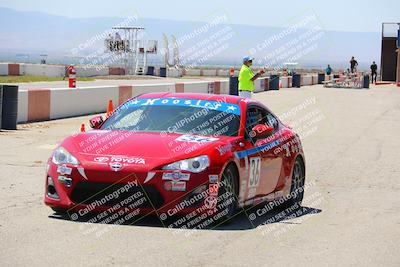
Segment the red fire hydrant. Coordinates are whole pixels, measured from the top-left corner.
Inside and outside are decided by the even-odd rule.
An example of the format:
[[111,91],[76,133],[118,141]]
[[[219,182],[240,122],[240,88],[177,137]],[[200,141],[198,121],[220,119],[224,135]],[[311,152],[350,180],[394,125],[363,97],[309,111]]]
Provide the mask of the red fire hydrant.
[[69,88],[76,88],[76,70],[73,65],[71,65],[67,68],[67,72],[69,81]]

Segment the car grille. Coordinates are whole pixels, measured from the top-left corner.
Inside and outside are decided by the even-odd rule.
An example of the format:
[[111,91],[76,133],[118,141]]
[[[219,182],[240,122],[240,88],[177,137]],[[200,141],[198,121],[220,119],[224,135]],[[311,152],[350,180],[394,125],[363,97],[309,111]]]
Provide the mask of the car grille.
[[[127,188],[122,192],[122,188],[127,184],[115,184],[101,183],[83,182],[79,182],[76,186],[72,192],[71,197],[72,201],[78,204],[83,204],[87,205],[95,203],[102,203],[96,206],[111,207],[121,203],[122,201],[130,199],[132,200],[129,204],[134,202],[132,196],[140,196],[145,197],[145,201],[139,206],[136,208],[153,208],[153,207],[157,209],[163,206],[164,201],[161,195],[154,187],[150,186],[134,186]],[[116,193],[114,192],[119,192],[119,193],[117,198],[113,197],[108,197]],[[122,205],[120,206],[124,207],[127,205]],[[137,193],[139,192],[143,194]]]

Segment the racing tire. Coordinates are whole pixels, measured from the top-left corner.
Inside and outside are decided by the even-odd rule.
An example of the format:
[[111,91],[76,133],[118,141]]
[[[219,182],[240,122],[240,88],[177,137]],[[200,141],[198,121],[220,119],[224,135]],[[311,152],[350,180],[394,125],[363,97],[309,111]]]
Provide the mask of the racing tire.
[[229,223],[231,218],[235,215],[237,209],[238,197],[238,173],[236,168],[232,165],[228,165],[222,174],[221,185],[219,189],[217,207],[217,212],[220,213],[220,212],[224,214],[218,221],[220,223]]

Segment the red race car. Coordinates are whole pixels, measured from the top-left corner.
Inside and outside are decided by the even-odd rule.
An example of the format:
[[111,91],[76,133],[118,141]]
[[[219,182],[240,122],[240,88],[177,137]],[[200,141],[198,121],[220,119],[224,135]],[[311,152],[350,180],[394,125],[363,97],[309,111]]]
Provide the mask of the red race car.
[[48,161],[44,202],[57,212],[67,212],[73,215],[73,219],[91,213],[117,214],[126,217],[152,213],[164,220],[170,216],[190,214],[190,218],[206,214],[225,219],[231,218],[239,208],[250,206],[265,201],[278,201],[295,204],[301,203],[304,192],[305,170],[305,161],[301,143],[298,135],[285,125],[267,108],[258,101],[233,96],[186,93],[150,93],[135,97],[122,104],[105,120],[100,116],[94,118],[89,122],[94,130],[68,137],[57,147]]

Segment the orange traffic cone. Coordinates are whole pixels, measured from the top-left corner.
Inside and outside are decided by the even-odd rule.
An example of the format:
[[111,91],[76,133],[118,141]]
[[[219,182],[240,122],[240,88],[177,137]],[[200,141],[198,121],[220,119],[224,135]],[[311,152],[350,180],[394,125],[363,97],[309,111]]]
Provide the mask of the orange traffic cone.
[[112,100],[109,100],[108,106],[107,109],[107,114],[106,116],[108,117],[112,114],[113,110],[113,104]]
[[85,132],[85,124],[81,124],[80,132]]

